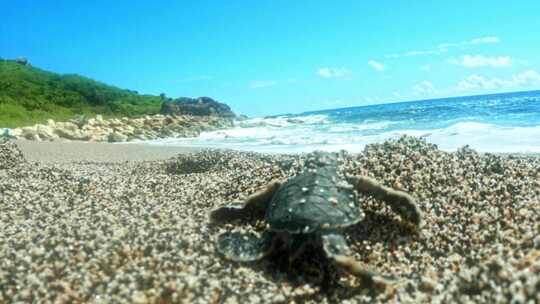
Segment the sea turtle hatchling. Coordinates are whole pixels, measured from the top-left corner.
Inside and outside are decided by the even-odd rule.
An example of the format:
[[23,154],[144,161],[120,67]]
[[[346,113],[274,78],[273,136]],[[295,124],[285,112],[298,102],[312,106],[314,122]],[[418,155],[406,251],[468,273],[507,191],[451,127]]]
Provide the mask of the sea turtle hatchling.
[[402,218],[411,222],[418,228],[422,225],[422,215],[414,200],[409,194],[383,186],[371,178],[363,176],[346,176],[338,167],[340,154],[316,151],[307,155],[303,169],[299,174],[283,182],[275,181],[271,183],[264,189],[248,197],[246,201],[241,203],[232,203],[213,210],[210,214],[211,223],[221,223],[253,217],[266,220],[268,225],[261,237],[249,234],[226,232],[218,236],[216,242],[217,250],[227,258],[234,261],[243,262],[256,261],[268,255],[279,248],[285,248],[290,252],[289,263],[293,261],[302,254],[307,245],[321,246],[326,256],[338,266],[361,278],[364,283],[371,284],[379,282],[386,283],[386,279],[365,268],[350,255],[350,250],[341,232],[343,228],[359,223],[365,217],[357,201],[357,191],[387,202],[392,210],[400,214]]

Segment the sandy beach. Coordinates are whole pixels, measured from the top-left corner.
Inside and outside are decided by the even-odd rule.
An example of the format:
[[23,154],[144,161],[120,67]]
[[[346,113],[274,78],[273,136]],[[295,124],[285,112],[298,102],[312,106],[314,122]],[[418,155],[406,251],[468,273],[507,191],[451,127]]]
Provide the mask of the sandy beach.
[[69,163],[87,161],[85,162],[112,163],[131,161],[143,161],[162,160],[170,158],[181,153],[187,153],[196,151],[196,148],[179,147],[155,146],[143,144],[131,143],[120,143],[116,144],[93,142],[43,142],[23,140],[18,140],[17,144],[25,156],[28,161],[44,163]]
[[[289,268],[283,255],[270,257],[257,263],[242,264],[226,261],[215,251],[214,240],[217,234],[231,230],[261,232],[265,229],[265,222],[252,222],[241,225],[210,225],[207,213],[215,207],[238,200],[256,191],[274,179],[294,176],[301,168],[303,155],[271,155],[240,152],[199,150],[177,147],[161,147],[138,144],[15,142],[0,142],[0,302],[161,303],[467,303],[531,303],[540,301],[540,157],[481,154],[466,148],[448,154],[421,140],[405,137],[400,140],[368,145],[362,154],[348,154],[341,168],[350,174],[371,176],[387,186],[407,191],[415,197],[425,219],[425,225],[421,231],[415,231],[386,205],[370,197],[359,196],[367,218],[361,223],[344,231],[355,258],[374,270],[397,277],[397,281],[381,291],[365,288],[359,279],[333,267],[325,267],[327,261],[318,252],[310,252]],[[330,273],[323,281],[316,270],[325,269]]]

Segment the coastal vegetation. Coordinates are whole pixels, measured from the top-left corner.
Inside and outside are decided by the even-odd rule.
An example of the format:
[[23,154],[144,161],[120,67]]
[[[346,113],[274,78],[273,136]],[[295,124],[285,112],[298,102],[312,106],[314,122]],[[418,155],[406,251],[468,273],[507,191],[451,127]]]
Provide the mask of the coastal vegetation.
[[100,114],[107,118],[122,117],[135,117],[160,113],[161,104],[166,98],[163,93],[159,96],[138,94],[138,92],[119,88],[96,81],[89,78],[74,74],[60,74],[43,70],[32,66],[25,60],[8,60],[0,59],[0,127],[14,128],[39,123],[43,123],[50,119],[58,121],[64,121],[78,115],[93,116]]

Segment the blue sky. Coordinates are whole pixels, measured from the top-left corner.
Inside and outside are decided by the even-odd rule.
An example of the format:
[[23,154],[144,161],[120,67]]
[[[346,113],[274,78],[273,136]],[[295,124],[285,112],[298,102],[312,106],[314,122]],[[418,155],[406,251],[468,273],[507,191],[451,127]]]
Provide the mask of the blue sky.
[[75,73],[121,87],[153,94],[166,93],[169,97],[191,96],[209,96],[230,105],[235,112],[255,116],[421,99],[523,90],[540,89],[540,0],[506,1],[413,1],[263,1],[148,1],[54,1],[0,0],[0,58],[25,56],[37,67],[62,73]]

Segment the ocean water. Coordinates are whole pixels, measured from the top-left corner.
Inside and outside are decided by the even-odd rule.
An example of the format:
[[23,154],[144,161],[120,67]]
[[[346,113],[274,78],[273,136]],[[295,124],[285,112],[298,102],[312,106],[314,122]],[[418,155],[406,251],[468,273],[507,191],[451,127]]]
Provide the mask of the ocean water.
[[411,135],[424,138],[444,151],[454,151],[458,148],[467,145],[480,152],[540,153],[540,91],[525,92],[416,101],[326,110],[311,112],[254,118],[236,122],[234,128],[202,133],[198,138],[172,138],[146,142],[153,145],[175,145],[210,148],[221,148],[272,153],[298,153],[316,150],[335,151],[344,149],[350,152],[361,152],[367,144],[380,142],[405,135]]

